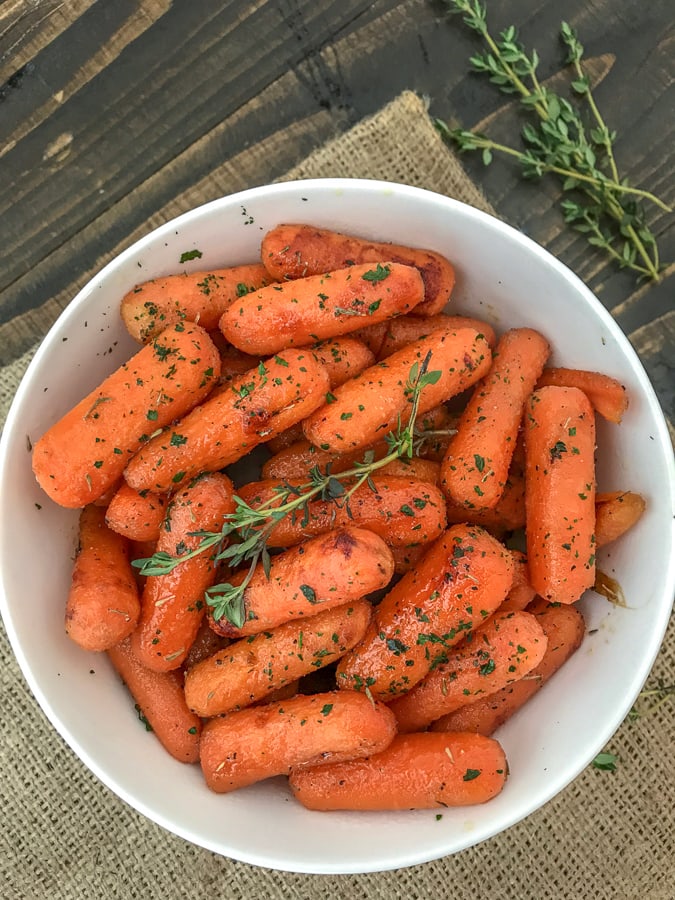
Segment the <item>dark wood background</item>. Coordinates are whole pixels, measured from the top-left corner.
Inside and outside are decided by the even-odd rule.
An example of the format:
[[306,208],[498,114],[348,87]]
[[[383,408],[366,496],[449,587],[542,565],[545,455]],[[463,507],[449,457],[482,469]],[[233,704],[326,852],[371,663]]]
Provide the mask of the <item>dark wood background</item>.
[[[181,209],[181,199],[215,171],[229,191],[271,181],[329,138],[344,131],[407,88],[429,96],[431,113],[472,127],[489,119],[495,134],[517,141],[517,126],[512,107],[484,79],[468,74],[468,57],[478,44],[457,18],[446,19],[442,3],[425,0],[205,0],[4,0],[0,7],[0,365],[7,364],[28,348],[93,272],[132,239]],[[622,172],[635,184],[656,193],[672,205],[675,200],[672,160],[674,114],[672,5],[666,0],[493,0],[487,4],[493,29],[516,24],[526,45],[539,49],[543,77],[556,76],[564,55],[556,35],[562,17],[577,27],[598,82],[597,97],[609,126],[618,130],[617,154]],[[669,417],[675,419],[673,265],[659,284],[637,287],[631,275],[617,270],[561,223],[554,183],[524,184],[509,163],[498,161],[485,170],[478,159],[466,157],[466,164],[500,214],[553,251],[593,288],[637,346]],[[673,217],[650,208],[649,215],[665,261],[675,258]]]

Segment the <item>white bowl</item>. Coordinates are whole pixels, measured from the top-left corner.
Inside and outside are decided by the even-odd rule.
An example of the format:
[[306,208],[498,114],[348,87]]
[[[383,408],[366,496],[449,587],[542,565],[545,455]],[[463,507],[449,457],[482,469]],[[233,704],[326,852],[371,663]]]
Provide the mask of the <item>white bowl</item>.
[[[3,617],[18,661],[32,690],[51,722],[80,758],[117,795],[168,830],[220,854],[262,866],[306,873],[356,873],[403,867],[438,858],[477,843],[509,827],[551,799],[593,759],[625,717],[653,665],[670,613],[675,575],[672,547],[672,450],[660,407],[638,358],[609,314],[576,276],[531,240],[494,218],[451,199],[407,186],[368,181],[328,179],[261,187],[211,202],[162,226],[119,255],[82,290],[56,322],[37,353],[19,389],[9,415],[0,448],[0,560]],[[307,811],[293,800],[284,779],[275,779],[229,795],[215,795],[205,787],[199,768],[174,762],[138,722],[130,698],[104,656],[84,653],[64,635],[63,616],[76,538],[77,512],[59,508],[44,496],[32,476],[27,438],[34,440],[132,353],[135,346],[123,328],[117,309],[122,295],[140,281],[177,271],[181,253],[197,248],[203,255],[185,268],[198,269],[255,261],[263,233],[280,222],[302,222],[441,251],[456,264],[459,278],[451,309],[490,320],[495,327],[532,326],[548,337],[555,348],[551,364],[600,370],[621,380],[629,391],[630,407],[620,427],[598,422],[599,488],[636,490],[647,499],[647,511],[635,529],[599,554],[599,567],[619,579],[629,608],[617,608],[593,593],[581,601],[589,631],[579,652],[547,686],[497,734],[507,753],[511,774],[504,791],[487,805],[444,811],[440,821],[432,811],[388,813],[320,813]]]

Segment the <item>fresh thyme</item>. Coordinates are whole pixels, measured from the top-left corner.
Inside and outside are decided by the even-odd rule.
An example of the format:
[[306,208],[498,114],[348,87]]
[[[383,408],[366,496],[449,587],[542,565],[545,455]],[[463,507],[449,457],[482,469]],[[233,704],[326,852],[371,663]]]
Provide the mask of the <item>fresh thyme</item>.
[[[175,557],[161,550],[149,558],[132,562],[142,575],[153,576],[168,574],[178,565],[215,548],[212,558],[215,564],[224,560],[232,569],[249,562],[249,568],[240,584],[220,583],[206,590],[205,597],[217,621],[224,617],[238,629],[245,623],[244,594],[258,564],[262,564],[265,574],[269,577],[271,561],[267,546],[268,535],[279,521],[289,515],[295,519],[302,514],[302,525],[309,521],[309,502],[314,499],[330,500],[349,511],[349,500],[364,482],[375,491],[372,474],[398,458],[412,458],[419,439],[415,426],[421,393],[424,387],[436,383],[442,372],[428,370],[431,357],[430,351],[420,366],[417,362],[411,367],[405,388],[405,394],[411,406],[408,420],[404,425],[399,418],[396,429],[386,436],[388,453],[377,461],[373,450],[365,450],[363,460],[345,471],[332,474],[329,463],[323,471],[317,466],[310,468],[307,482],[297,486],[284,482],[275,488],[275,496],[254,508],[235,495],[236,510],[227,516],[218,532],[197,531],[190,534],[200,539],[197,547]],[[223,547],[224,540],[233,534],[238,540]]]
[[485,165],[489,165],[494,151],[510,156],[521,163],[523,178],[539,178],[550,172],[561,179],[563,192],[573,194],[560,203],[565,222],[584,235],[590,244],[603,250],[621,267],[635,271],[642,280],[658,280],[662,269],[655,237],[647,224],[642,201],[649,201],[668,213],[672,210],[653,194],[630,186],[619,174],[614,154],[615,131],[610,131],[600,113],[592,93],[589,79],[582,66],[583,47],[571,26],[564,21],[561,25],[561,38],[568,52],[566,61],[573,69],[572,91],[586,102],[590,115],[585,122],[577,107],[542,84],[537,75],[539,59],[535,50],[530,56],[518,40],[515,27],[511,26],[494,38],[488,30],[485,5],[479,0],[444,0],[451,13],[462,13],[464,23],[482,37],[488,49],[470,58],[473,70],[486,75],[503,93],[518,95],[521,105],[538,120],[521,128],[525,150],[519,150],[492,140],[485,135],[458,128],[453,129],[438,119],[435,123],[441,135],[464,151],[480,150]]
[[634,705],[628,715],[628,719],[631,721],[644,718],[655,712],[669,701],[675,701],[675,684],[668,685],[660,678],[656,688],[646,688],[641,691]]

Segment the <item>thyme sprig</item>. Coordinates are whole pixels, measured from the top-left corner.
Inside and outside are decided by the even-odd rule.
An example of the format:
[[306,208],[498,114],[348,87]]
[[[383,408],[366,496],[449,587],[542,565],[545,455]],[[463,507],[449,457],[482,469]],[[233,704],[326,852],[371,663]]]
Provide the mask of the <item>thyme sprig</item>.
[[[412,458],[420,435],[415,428],[421,393],[424,387],[436,383],[442,372],[427,370],[432,356],[430,351],[421,364],[416,363],[411,367],[404,390],[411,407],[406,424],[399,419],[395,430],[386,436],[388,453],[380,459],[375,459],[375,451],[365,450],[363,460],[343,472],[332,474],[328,464],[323,471],[316,465],[309,470],[307,482],[296,486],[285,482],[275,487],[275,496],[254,508],[238,496],[234,497],[236,510],[225,517],[221,530],[214,532],[201,530],[190,533],[199,540],[197,547],[175,557],[161,550],[148,558],[132,562],[142,575],[153,576],[168,574],[176,567],[187,560],[213,550],[212,559],[216,563],[223,561],[235,569],[248,562],[249,566],[244,578],[238,586],[228,582],[215,585],[206,591],[205,598],[217,620],[224,617],[236,627],[242,627],[245,618],[244,594],[258,564],[262,564],[265,574],[269,577],[271,560],[267,545],[270,532],[280,520],[290,515],[295,519],[302,514],[301,525],[309,522],[309,502],[314,499],[329,500],[349,511],[349,500],[357,489],[365,482],[375,491],[372,474],[398,458]],[[224,546],[229,536],[235,536],[237,540]]]
[[644,718],[655,712],[669,701],[675,701],[675,684],[667,684],[660,678],[656,688],[646,688],[641,691],[634,705],[628,715],[628,719],[631,721]]
[[508,27],[495,39],[488,29],[485,5],[479,0],[444,0],[450,12],[463,14],[464,23],[483,38],[488,50],[470,57],[473,70],[484,74],[504,93],[518,96],[522,107],[535,115],[536,122],[524,125],[521,132],[525,149],[517,149],[492,140],[486,135],[448,126],[444,121],[436,120],[436,126],[442,136],[463,151],[480,150],[485,165],[491,164],[493,151],[515,158],[521,165],[523,177],[535,179],[551,173],[561,178],[563,191],[573,195],[560,202],[565,222],[584,235],[590,244],[603,250],[621,267],[635,271],[641,279],[658,280],[662,269],[655,237],[649,228],[641,201],[648,201],[667,212],[673,211],[653,193],[630,186],[619,174],[614,152],[616,132],[609,129],[602,117],[592,93],[589,79],[582,66],[584,48],[572,27],[566,21],[561,24],[561,39],[567,50],[566,62],[573,70],[572,91],[587,103],[590,121],[585,121],[577,107],[542,84],[537,75],[539,57],[534,49],[530,55],[518,40],[515,26]]

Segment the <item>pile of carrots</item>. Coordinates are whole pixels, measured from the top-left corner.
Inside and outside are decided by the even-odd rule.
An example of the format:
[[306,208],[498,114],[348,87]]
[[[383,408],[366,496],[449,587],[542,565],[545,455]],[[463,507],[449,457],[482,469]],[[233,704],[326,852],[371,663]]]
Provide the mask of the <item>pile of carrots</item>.
[[[201,764],[208,787],[224,793],[276,775],[287,775],[296,798],[311,809],[400,809],[466,805],[488,801],[502,789],[509,769],[501,746],[491,735],[549,679],[582,643],[585,622],[575,603],[595,582],[596,549],[629,529],[645,509],[642,498],[630,492],[596,495],[595,414],[618,424],[628,404],[623,386],[599,373],[545,367],[551,350],[546,337],[527,327],[496,335],[488,323],[444,312],[456,278],[451,264],[437,253],[380,243],[301,225],[279,225],[262,240],[261,264],[169,276],[139,285],[121,300],[122,321],[142,346],[138,353],[47,431],[33,447],[33,468],[40,485],[55,503],[81,510],[78,551],[65,613],[66,631],[84,650],[106,652],[158,738],[174,759]],[[274,502],[279,487],[305,484],[311,469],[342,473],[364,458],[381,459],[389,452],[386,437],[410,416],[410,375],[429,356],[434,376],[420,391],[415,456],[387,463],[353,493],[348,508],[334,499],[312,499],[303,517],[281,518],[267,536],[272,560],[258,566],[244,590],[244,624],[214,618],[203,594],[219,580],[242,585],[246,572],[223,571],[209,552],[187,557],[168,574],[138,577],[130,561],[160,553],[179,558],[200,546],[200,532],[217,532],[243,499],[252,509]],[[259,478],[235,489],[226,469],[262,444],[270,451]],[[503,541],[524,529],[526,552],[508,549]]]

